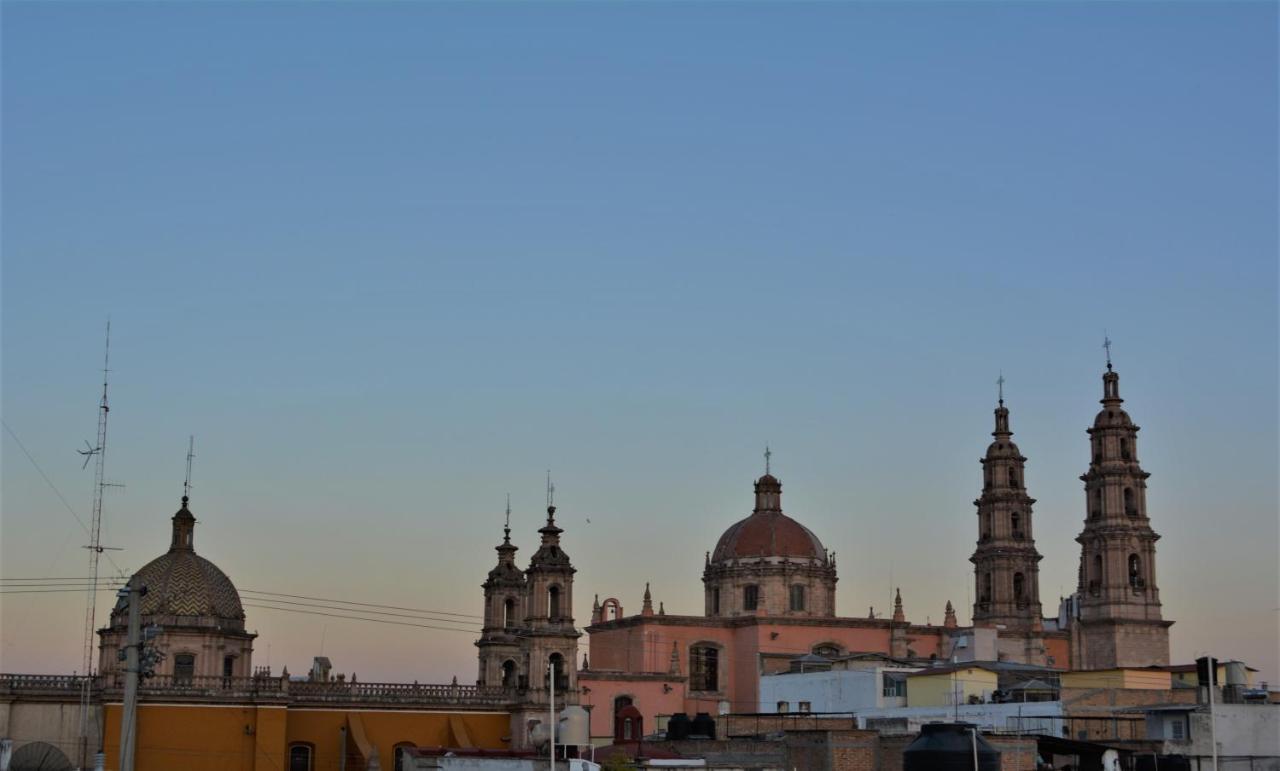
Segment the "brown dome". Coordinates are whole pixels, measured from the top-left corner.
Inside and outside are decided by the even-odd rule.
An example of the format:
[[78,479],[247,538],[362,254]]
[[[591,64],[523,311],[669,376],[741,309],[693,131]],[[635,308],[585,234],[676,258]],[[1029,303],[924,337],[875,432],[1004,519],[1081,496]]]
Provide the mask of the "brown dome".
[[741,558],[761,557],[790,557],[819,560],[825,563],[827,558],[826,551],[817,536],[795,520],[780,512],[757,512],[736,523],[726,530],[719,540],[712,556],[712,562]]

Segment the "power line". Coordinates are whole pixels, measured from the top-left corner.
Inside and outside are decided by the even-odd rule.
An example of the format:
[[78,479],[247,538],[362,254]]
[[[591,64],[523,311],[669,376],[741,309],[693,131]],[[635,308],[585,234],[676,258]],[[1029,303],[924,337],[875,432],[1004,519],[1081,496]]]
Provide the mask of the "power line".
[[266,595],[273,595],[279,597],[283,597],[346,605],[352,605],[375,608],[382,608],[457,617],[463,618],[484,619],[483,615],[459,613],[407,607],[395,606],[318,597],[289,594],[251,589],[241,589],[242,593]]
[[477,629],[467,629],[444,627],[406,622],[329,613],[317,611],[246,603],[244,607],[249,607],[338,618],[377,623],[415,627],[445,631],[460,632],[470,634],[479,634],[481,630]]
[[[248,597],[259,601],[331,610],[338,610],[351,611],[351,608],[335,607],[330,605],[310,603],[265,597]],[[437,621],[444,623],[460,624],[464,622],[430,616],[424,616],[413,614],[398,613],[370,609],[362,612],[374,614],[414,619]]]

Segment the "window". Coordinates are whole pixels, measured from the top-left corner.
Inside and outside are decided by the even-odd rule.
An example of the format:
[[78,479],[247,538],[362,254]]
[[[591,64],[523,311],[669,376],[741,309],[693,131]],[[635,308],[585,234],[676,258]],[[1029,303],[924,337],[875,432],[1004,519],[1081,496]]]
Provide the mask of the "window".
[[568,690],[569,686],[569,681],[563,657],[560,653],[552,653],[549,658],[548,677],[554,677],[554,686],[556,691],[562,692]]
[[1010,488],[1011,487],[1017,488],[1018,484],[1017,473],[1014,469],[1010,468],[1008,471],[1008,476]]
[[1011,513],[1011,527],[1014,537],[1017,538],[1021,537],[1021,523],[1020,514],[1016,511]]
[[1138,513],[1134,501],[1134,495],[1131,488],[1125,488],[1123,492],[1124,508],[1126,515],[1130,517],[1136,517]]
[[393,749],[393,762],[392,771],[401,771],[403,756],[407,750],[415,747],[416,745],[410,742],[402,742],[395,745]]
[[779,701],[776,705],[776,709],[778,714],[784,714],[789,712],[789,702],[785,701]]
[[312,760],[313,750],[310,744],[297,743],[290,746],[288,755],[289,761],[288,771],[312,771]]
[[235,657],[231,655],[226,655],[223,660],[223,669],[222,674],[224,687],[229,687],[232,676],[233,677]]
[[720,588],[713,588],[711,593],[712,615],[720,615]]
[[1093,508],[1091,515],[1093,519],[1098,519],[1102,517],[1103,513],[1103,494],[1101,488],[1094,489],[1093,502]]
[[1130,460],[1131,456],[1127,439],[1122,438],[1120,441],[1120,452],[1122,460]]
[[800,701],[798,705],[799,712],[803,713],[807,713],[811,712],[811,703],[808,701]]
[[1130,586],[1135,589],[1142,588],[1145,584],[1141,576],[1141,562],[1138,554],[1130,554],[1128,560],[1128,578]]
[[753,611],[757,610],[758,606],[758,586],[754,585],[747,585],[743,591],[743,604],[744,610]]
[[560,587],[552,585],[548,590],[548,616],[551,621],[559,620],[561,616],[560,593]]
[[822,644],[815,646],[812,650],[812,654],[830,659],[836,658],[840,656],[840,649],[837,645],[831,644]]
[[513,687],[516,683],[516,663],[512,660],[505,660],[501,666],[501,686],[508,688]]
[[719,649],[710,645],[695,645],[690,648],[690,689],[694,691],[718,691],[718,659]]
[[905,674],[891,673],[882,673],[882,695],[887,698],[897,698],[906,696],[906,683]]
[[174,659],[174,680],[175,684],[182,683],[189,684],[193,681],[195,666],[195,654],[177,654]]
[[805,586],[801,585],[793,585],[790,589],[790,610],[795,611],[805,611]]
[[1024,575],[1020,572],[1014,574],[1013,579],[1013,592],[1016,601],[1020,602],[1024,601],[1025,582]]
[[1172,718],[1169,722],[1170,733],[1169,738],[1176,741],[1181,741],[1185,740],[1185,727],[1182,716]]
[[515,613],[516,603],[514,598],[509,597],[504,601],[503,608],[503,627],[508,629],[514,627],[515,623]]
[[990,602],[993,592],[993,580],[992,575],[989,571],[983,574],[983,584],[980,599],[981,602]]
[[633,719],[629,717],[623,720],[623,740],[631,740],[634,738],[633,733]]

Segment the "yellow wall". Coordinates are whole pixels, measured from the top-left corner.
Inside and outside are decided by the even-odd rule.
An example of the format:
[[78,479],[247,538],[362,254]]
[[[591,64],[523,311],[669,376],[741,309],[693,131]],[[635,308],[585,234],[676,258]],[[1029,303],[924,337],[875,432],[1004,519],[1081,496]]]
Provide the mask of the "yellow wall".
[[[313,771],[336,771],[339,767],[342,733],[350,715],[358,715],[368,741],[377,746],[382,769],[391,769],[394,746],[402,741],[424,746],[454,745],[451,719],[470,739],[474,747],[507,748],[511,717],[505,712],[490,713],[287,709],[279,706],[237,705],[232,706],[143,704],[139,708],[135,771],[284,771],[287,766],[287,747],[297,741],[313,745]],[[108,771],[119,771],[120,704],[106,706],[104,748]]]
[[953,694],[959,693],[961,703],[967,703],[970,696],[989,698],[991,692],[997,688],[998,679],[996,673],[978,668],[971,668],[947,673],[912,675],[907,679],[907,705],[911,707],[924,706],[932,707],[953,705]]
[[[1198,686],[1198,677],[1195,671],[1188,672],[1173,672],[1172,675],[1173,682],[1181,685],[1194,687]],[[1221,662],[1217,668],[1217,681],[1220,686],[1226,684],[1226,674],[1227,666]],[[1246,668],[1245,673],[1247,687],[1253,687],[1254,677],[1254,671]]]
[[1113,669],[1109,670],[1066,672],[1061,675],[1061,687],[1066,688],[1079,688],[1083,689],[1098,688],[1168,690],[1172,687],[1172,679],[1169,672],[1150,669]]

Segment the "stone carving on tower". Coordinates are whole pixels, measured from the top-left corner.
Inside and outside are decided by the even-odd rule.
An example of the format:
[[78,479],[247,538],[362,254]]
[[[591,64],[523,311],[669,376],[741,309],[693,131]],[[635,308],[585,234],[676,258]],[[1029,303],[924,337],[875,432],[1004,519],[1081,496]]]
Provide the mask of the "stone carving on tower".
[[1042,558],[1036,549],[1032,524],[1032,507],[1035,502],[1026,492],[1025,459],[1011,438],[1009,411],[1003,400],[1003,376],[998,380],[1000,391],[992,440],[981,463],[983,468],[983,491],[974,504],[977,508],[979,535],[976,548],[970,560],[974,565],[976,589],[972,620],[975,626],[1000,628],[1001,653],[1010,658],[1027,663],[1044,663],[1043,624],[1039,588],[1039,563]]
[[766,474],[755,482],[755,506],[751,515],[729,527],[720,538],[714,551],[708,557],[704,571],[705,615],[714,617],[752,615],[831,617],[835,615],[835,587],[837,580],[834,555],[827,552],[815,534],[783,512],[781,508],[781,482],[769,472],[766,450]]
[[485,599],[483,628],[481,638],[475,643],[479,649],[479,670],[478,685],[514,688],[527,676],[527,670],[522,668],[524,657],[521,652],[518,632],[524,624],[525,616],[526,584],[524,572],[515,564],[516,547],[510,540],[510,506],[508,502],[503,541],[496,548],[499,560],[482,585]]
[[1136,440],[1139,429],[1121,406],[1117,374],[1112,368],[1108,344],[1107,370],[1103,376],[1104,391],[1101,410],[1089,430],[1092,460],[1083,476],[1087,505],[1084,528],[1076,540],[1082,546],[1078,588],[1072,623],[1073,666],[1084,670],[1120,667],[1166,666],[1169,662],[1168,628],[1173,622],[1163,620],[1155,569],[1155,545],[1159,537],[1151,527],[1146,503],[1147,474],[1139,465]]

